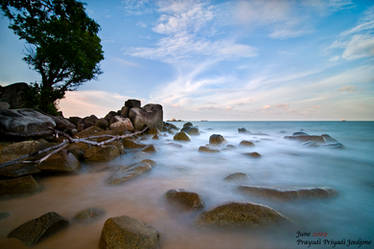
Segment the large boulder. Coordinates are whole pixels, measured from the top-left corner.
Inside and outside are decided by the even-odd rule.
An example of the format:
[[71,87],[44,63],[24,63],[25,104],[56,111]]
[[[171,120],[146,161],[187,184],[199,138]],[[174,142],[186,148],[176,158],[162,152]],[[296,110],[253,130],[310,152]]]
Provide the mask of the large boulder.
[[131,108],[134,107],[139,107],[140,109],[141,105],[141,101],[139,100],[134,99],[130,99],[125,102],[125,107]]
[[160,248],[160,236],[157,230],[153,228],[153,227],[133,218],[126,216],[121,216],[119,217],[114,217],[110,218],[106,221],[102,230],[99,246],[100,249],[156,249]]
[[317,135],[310,135],[304,132],[296,132],[291,136],[285,136],[284,138],[297,141],[302,142],[306,145],[312,147],[325,146],[333,148],[341,149],[344,148],[343,144],[339,143],[338,141],[327,134]]
[[225,140],[223,136],[218,134],[214,134],[210,136],[209,140],[209,144],[218,145],[218,144],[222,144]]
[[155,162],[151,160],[142,160],[142,161],[132,164],[128,166],[123,166],[119,167],[117,171],[116,171],[111,175],[107,181],[110,184],[115,185],[123,183],[140,175],[148,171],[150,171],[155,164]]
[[120,131],[118,132],[133,131],[134,129],[134,127],[130,119],[128,118],[123,118],[119,116],[115,116],[115,117],[117,121],[110,124],[110,129],[113,130]]
[[181,189],[177,190],[173,189],[168,191],[165,193],[167,200],[173,204],[187,210],[200,209],[204,207],[203,203],[200,197],[197,193],[185,191],[186,190]]
[[56,125],[55,121],[50,117],[32,109],[11,109],[7,110],[0,110],[0,137],[18,137],[25,138],[47,136],[52,134],[54,132],[50,129],[55,127]]
[[25,176],[17,178],[2,180],[0,180],[0,196],[9,195],[14,195],[27,194],[34,193],[40,190],[40,186],[33,177],[29,175],[30,176]]
[[309,188],[293,190],[282,190],[271,188],[262,187],[246,186],[239,186],[238,188],[240,192],[247,194],[251,196],[256,196],[274,199],[285,200],[310,199],[308,198],[327,198],[335,196],[337,194],[334,190],[327,188]]
[[105,118],[101,118],[97,120],[95,124],[95,126],[96,126],[104,130],[108,128],[109,127],[109,123]]
[[84,158],[88,161],[100,162],[104,162],[109,161],[119,156],[122,152],[119,148],[119,147],[113,144],[106,144],[108,145],[98,146],[90,146],[84,153]]
[[133,124],[135,129],[137,130],[141,130],[145,128],[145,127],[154,128],[161,130],[163,125],[163,113],[162,106],[158,104],[147,104],[142,108],[138,107],[134,107],[130,109],[129,113],[129,117]]
[[29,104],[28,94],[30,90],[29,84],[22,82],[18,83],[15,83],[4,87],[0,86],[0,101],[6,102],[10,104],[10,108],[14,109],[19,108],[23,108],[30,107]]
[[70,133],[71,133],[72,130],[76,128],[76,125],[71,122],[67,119],[61,116],[56,116],[48,115],[55,121],[56,125],[55,127],[57,130],[64,131]]
[[79,121],[77,127],[79,131],[90,127],[95,125],[98,120],[98,118],[94,115],[90,115],[92,116],[88,116]]
[[177,141],[190,141],[190,138],[189,137],[185,132],[181,131],[174,135],[173,139]]
[[137,143],[129,139],[124,139],[123,141],[123,145],[125,149],[136,149],[143,148],[147,145],[143,144]]
[[253,227],[274,224],[285,222],[288,220],[284,216],[273,209],[269,207],[257,204],[249,203],[239,203],[234,202],[225,204],[212,209],[201,214],[198,220],[198,224],[205,225],[211,225],[223,227],[236,227],[240,226],[249,227]]
[[29,221],[23,224],[12,231],[8,235],[9,238],[16,238],[24,242],[26,245],[31,246],[39,242],[42,238],[52,234],[63,228],[68,225],[69,222],[63,217],[58,214],[54,212],[49,212],[35,219]]
[[46,160],[41,163],[38,167],[39,169],[43,171],[62,172],[67,173],[74,172],[80,167],[80,163],[74,154],[65,150],[63,150],[51,156]]

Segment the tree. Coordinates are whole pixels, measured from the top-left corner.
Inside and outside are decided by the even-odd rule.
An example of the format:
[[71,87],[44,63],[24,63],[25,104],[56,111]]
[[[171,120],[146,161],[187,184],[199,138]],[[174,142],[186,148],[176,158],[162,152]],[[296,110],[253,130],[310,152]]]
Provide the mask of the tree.
[[41,75],[41,82],[38,82],[34,87],[38,93],[38,106],[40,110],[50,113],[56,112],[55,104],[56,100],[63,98],[66,91],[75,90],[81,84],[94,78],[101,73],[98,63],[104,58],[100,39],[97,34],[100,27],[94,20],[87,16],[83,3],[73,0],[0,0],[1,9],[10,20],[9,28],[22,39],[26,40],[28,45],[26,55],[24,59],[29,65]]

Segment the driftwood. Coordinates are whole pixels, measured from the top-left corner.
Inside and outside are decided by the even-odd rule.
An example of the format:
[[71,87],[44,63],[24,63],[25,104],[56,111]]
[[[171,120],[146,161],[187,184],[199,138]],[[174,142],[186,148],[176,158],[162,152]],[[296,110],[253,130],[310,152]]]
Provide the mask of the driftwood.
[[[0,164],[0,169],[13,165],[18,164],[39,164],[46,160],[51,156],[66,148],[69,144],[74,143],[85,143],[94,146],[102,146],[109,143],[122,139],[144,133],[148,128],[146,128],[141,131],[135,132],[130,134],[122,135],[101,135],[93,136],[82,138],[73,138],[67,134],[63,132],[55,130],[54,131],[57,137],[60,135],[67,138],[61,143],[38,151],[30,154],[23,155],[16,159]],[[45,153],[49,153],[43,157],[37,160],[27,161],[25,159],[45,154]],[[106,137],[110,138],[101,142],[93,141],[89,139],[105,138]]]

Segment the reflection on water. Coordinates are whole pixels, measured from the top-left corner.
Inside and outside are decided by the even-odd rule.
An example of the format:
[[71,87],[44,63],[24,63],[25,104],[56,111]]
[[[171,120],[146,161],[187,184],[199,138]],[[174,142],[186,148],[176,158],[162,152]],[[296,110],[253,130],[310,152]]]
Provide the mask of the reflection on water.
[[[295,236],[298,230],[309,232],[327,232],[329,239],[373,239],[374,203],[372,195],[374,188],[374,157],[371,152],[374,147],[374,124],[369,122],[197,122],[202,135],[192,137],[192,142],[180,143],[182,147],[172,145],[172,135],[160,136],[160,140],[149,139],[141,142],[154,144],[158,152],[152,155],[140,152],[128,153],[110,163],[95,165],[85,165],[78,175],[46,177],[39,179],[45,190],[32,196],[0,201],[0,212],[9,212],[10,216],[0,220],[0,235],[3,239],[13,229],[26,221],[50,211],[54,211],[71,220],[78,211],[90,207],[99,207],[106,210],[106,215],[89,224],[72,223],[68,228],[42,241],[32,248],[97,248],[101,230],[106,219],[113,216],[127,215],[141,220],[152,225],[160,232],[162,248],[231,248],[297,248]],[[204,201],[207,209],[229,201],[250,201],[267,205],[286,215],[294,222],[294,226],[287,229],[274,227],[269,230],[244,230],[240,231],[204,229],[196,226],[194,221],[199,213],[181,213],[167,205],[163,195],[171,188],[182,188],[199,193]],[[264,199],[241,194],[236,188],[240,185],[275,187],[286,189],[327,186],[339,192],[336,198],[324,200],[282,201]],[[119,186],[108,186],[104,182],[116,166],[129,164],[147,158],[155,160],[158,164],[148,173]],[[322,134],[327,133],[345,145],[345,149],[339,150],[324,148],[309,148],[295,142],[283,139],[283,137],[301,129],[310,134]],[[228,144],[233,144],[235,148],[211,154],[197,152],[199,146],[208,144],[209,136],[214,133],[223,134]],[[248,179],[237,182],[223,181],[224,177],[235,172],[242,172],[248,174]],[[238,127],[244,127],[253,132],[262,132],[268,135],[247,135],[236,132]],[[259,159],[251,159],[241,153],[257,151],[263,156]],[[254,147],[241,147],[237,145],[244,139],[256,142]]]

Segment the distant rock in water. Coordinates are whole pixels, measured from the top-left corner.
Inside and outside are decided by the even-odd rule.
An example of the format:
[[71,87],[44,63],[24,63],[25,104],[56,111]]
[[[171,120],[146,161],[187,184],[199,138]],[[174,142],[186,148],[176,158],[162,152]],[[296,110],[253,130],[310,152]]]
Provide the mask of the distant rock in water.
[[200,146],[198,150],[200,152],[201,152],[216,153],[220,151],[216,149],[212,149],[207,146]]
[[261,154],[257,152],[250,152],[248,153],[244,153],[242,154],[253,158],[260,158],[261,156]]
[[254,143],[250,141],[244,140],[240,142],[240,146],[243,146],[250,147],[254,146]]
[[231,174],[225,177],[224,180],[229,181],[247,180],[248,178],[247,174],[241,172],[237,172],[232,174]]
[[317,135],[310,135],[304,132],[296,132],[291,136],[285,136],[284,138],[286,139],[293,140],[301,142],[304,142],[304,145],[311,147],[327,146],[328,147],[335,148],[339,149],[344,148],[344,145],[338,142],[338,141],[327,134]]
[[202,213],[199,218],[197,222],[201,225],[212,225],[222,227],[254,227],[275,224],[284,223],[288,222],[288,219],[273,209],[262,205],[250,203],[239,203],[233,202],[231,203],[225,204],[217,207],[213,209]]
[[249,133],[249,131],[245,128],[238,128],[238,132],[241,133]]
[[328,198],[336,196],[336,191],[326,188],[310,188],[294,190],[282,190],[270,188],[261,187],[243,186],[239,186],[237,189],[243,193],[258,196],[267,198],[271,198],[283,200],[293,200],[302,199],[323,198]]
[[180,132],[178,132],[173,138],[174,140],[179,141],[190,141],[190,139],[186,133],[182,131]]
[[157,230],[151,226],[133,218],[126,216],[121,216],[119,217],[114,217],[110,218],[106,221],[102,230],[99,246],[100,249],[160,249],[160,236]]
[[182,189],[176,190],[172,189],[172,190],[167,191],[166,196],[167,200],[178,206],[182,207],[181,208],[189,210],[194,209],[200,209],[204,206],[202,201],[200,197],[197,193],[192,192],[188,192]]
[[218,134],[214,134],[210,136],[209,140],[209,144],[217,145],[222,144],[225,140],[223,136]]
[[152,145],[146,145],[148,146],[144,147],[142,151],[147,153],[151,153],[156,152],[156,150],[154,146],[155,145],[150,144]]
[[8,238],[16,238],[22,241],[29,246],[33,245],[39,242],[42,238],[52,234],[63,228],[68,225],[69,222],[63,217],[58,214],[54,212],[50,212],[43,215],[38,218],[31,220],[18,227],[9,233]]

